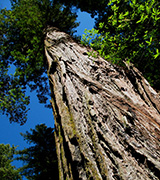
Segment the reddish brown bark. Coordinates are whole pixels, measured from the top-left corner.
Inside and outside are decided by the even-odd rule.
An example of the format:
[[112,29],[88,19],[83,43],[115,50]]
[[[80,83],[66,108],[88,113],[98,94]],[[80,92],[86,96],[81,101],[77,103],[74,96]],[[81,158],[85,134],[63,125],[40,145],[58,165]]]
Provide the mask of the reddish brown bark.
[[133,66],[127,64],[123,69],[112,65],[101,57],[94,58],[87,55],[87,52],[92,51],[89,47],[84,47],[72,40],[70,36],[54,28],[50,28],[46,34],[45,47],[46,55],[48,63],[48,72],[52,95],[52,103],[55,121],[55,131],[56,145],[59,167],[59,176],[61,180],[66,179],[107,179],[143,180],[153,179],[158,180],[160,177],[160,112],[160,96],[152,88],[137,69]]

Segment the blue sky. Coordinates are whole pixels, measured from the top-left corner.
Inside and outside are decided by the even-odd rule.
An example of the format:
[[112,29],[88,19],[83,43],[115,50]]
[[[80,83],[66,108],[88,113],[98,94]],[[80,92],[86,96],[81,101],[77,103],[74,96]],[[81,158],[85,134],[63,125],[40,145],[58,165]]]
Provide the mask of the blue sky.
[[[29,106],[30,110],[28,114],[28,119],[26,123],[22,126],[18,125],[20,124],[14,123],[10,124],[9,121],[9,119],[5,116],[0,114],[1,125],[0,126],[0,143],[9,144],[13,145],[18,146],[18,149],[23,149],[24,147],[28,147],[28,144],[24,141],[22,135],[21,137],[20,132],[25,133],[25,132],[30,130],[30,128],[34,129],[37,124],[45,123],[48,126],[53,127],[54,125],[54,121],[52,111],[53,110],[45,108],[43,104],[39,104],[35,93],[33,92],[28,94],[31,96],[31,102]],[[82,35],[84,31],[85,28],[89,29],[93,28],[94,24],[94,20],[90,18],[90,16],[86,13],[80,13],[79,11],[78,16],[78,22],[80,22],[80,26],[77,29],[77,35]],[[10,1],[8,0],[0,0],[0,9],[5,7],[8,9],[10,9]]]

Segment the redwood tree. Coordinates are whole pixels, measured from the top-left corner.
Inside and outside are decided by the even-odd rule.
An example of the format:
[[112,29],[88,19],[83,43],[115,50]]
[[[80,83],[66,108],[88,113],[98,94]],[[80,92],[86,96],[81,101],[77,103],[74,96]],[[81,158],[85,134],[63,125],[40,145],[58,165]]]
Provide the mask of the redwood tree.
[[[53,25],[73,35],[72,28],[76,27],[76,14],[72,12],[72,2],[70,6],[60,4],[60,0],[51,1],[49,0],[12,0],[12,11],[2,10],[0,15],[1,21],[0,32],[1,30],[0,50],[1,54],[0,59],[1,76],[0,93],[1,97],[0,102],[0,110],[4,113],[10,116],[10,120],[23,124],[25,121],[26,106],[30,101],[25,95],[26,88],[29,86],[32,90],[36,90],[39,98],[40,102],[45,102],[47,97],[43,96],[48,93],[45,73],[47,73],[49,78],[51,93],[51,104],[53,108],[55,123],[55,137],[59,168],[59,179],[127,179],[159,179],[160,161],[159,143],[160,121],[160,107],[159,102],[160,98],[157,92],[155,92],[139,71],[132,64],[124,62],[125,66],[122,68],[111,64],[97,55],[93,57],[87,54],[95,54],[92,49],[75,42],[69,35],[53,27]],[[16,69],[14,75],[9,75],[8,70],[10,65],[14,65]],[[75,1],[77,7],[82,7],[84,1]],[[86,6],[90,7],[90,3]]]
[[45,51],[48,63],[48,72],[52,97],[51,101],[53,109],[55,121],[55,130],[56,148],[58,157],[59,169],[59,179],[66,179],[131,179],[135,180],[160,179],[160,148],[159,144],[160,138],[160,97],[138,70],[131,64],[126,64],[126,68],[115,67],[101,57],[95,58],[87,54],[93,50],[88,47],[84,47],[72,40],[70,36],[54,28],[49,28],[46,33],[45,46]]

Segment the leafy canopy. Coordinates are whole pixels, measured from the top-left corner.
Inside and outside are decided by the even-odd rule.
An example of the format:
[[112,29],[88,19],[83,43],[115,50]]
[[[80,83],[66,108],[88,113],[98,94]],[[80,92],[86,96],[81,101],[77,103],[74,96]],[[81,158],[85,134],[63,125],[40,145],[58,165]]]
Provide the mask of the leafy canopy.
[[[17,122],[22,124],[27,120],[26,114],[28,110],[27,106],[29,103],[29,97],[26,96],[26,90],[29,86],[30,91],[36,90],[40,103],[46,103],[49,90],[46,73],[47,70],[44,52],[44,45],[45,29],[49,26],[55,26],[64,31],[68,33],[73,34],[73,29],[79,24],[75,22],[76,20],[76,14],[71,12],[71,8],[67,7],[55,0],[54,1],[46,0],[11,0],[12,6],[11,10],[2,9],[0,12],[0,111],[10,117],[10,122]],[[13,69],[15,70],[13,74]]]
[[125,0],[110,0],[107,5],[105,11],[103,11],[103,15],[99,14],[97,21],[97,29],[87,30],[83,36],[82,41],[83,44],[88,44],[96,50],[101,56],[115,64],[122,64],[122,60],[134,63],[138,68],[155,88],[158,89],[160,88],[160,32],[159,28],[160,26],[160,4],[155,0],[131,0],[133,1]]
[[21,155],[16,159],[24,161],[24,165],[21,169],[21,173],[26,176],[26,178],[31,180],[35,180],[48,179],[46,180],[58,179],[58,169],[56,152],[55,145],[54,133],[53,129],[49,127],[49,128],[43,124],[35,126],[35,129],[31,129],[31,132],[26,131],[26,134],[21,134],[27,142],[28,143],[32,145],[32,146],[21,151],[19,151],[19,155]]
[[9,144],[0,144],[0,179],[3,180],[21,180],[22,178],[19,172],[21,171],[17,169],[11,164],[13,162],[14,158],[13,156],[16,154],[16,147],[12,146],[11,148]]

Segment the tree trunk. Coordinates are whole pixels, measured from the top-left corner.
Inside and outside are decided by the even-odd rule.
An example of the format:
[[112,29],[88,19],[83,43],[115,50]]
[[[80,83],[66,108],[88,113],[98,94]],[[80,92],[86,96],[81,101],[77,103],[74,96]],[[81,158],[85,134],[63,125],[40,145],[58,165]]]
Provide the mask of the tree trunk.
[[59,180],[72,179],[76,180],[81,179],[86,180],[90,179],[99,180],[103,179],[112,180],[144,180],[153,179],[158,180],[160,177],[160,118],[160,96],[152,88],[143,76],[134,66],[126,64],[125,68],[115,67],[101,57],[89,57],[87,53],[93,51],[88,47],[84,47],[80,44],[76,43],[71,37],[55,28],[49,28],[46,35],[45,44],[45,51],[48,63],[48,72],[52,96],[51,101],[53,108],[55,123],[55,128],[56,148],[58,157],[59,173]]

